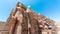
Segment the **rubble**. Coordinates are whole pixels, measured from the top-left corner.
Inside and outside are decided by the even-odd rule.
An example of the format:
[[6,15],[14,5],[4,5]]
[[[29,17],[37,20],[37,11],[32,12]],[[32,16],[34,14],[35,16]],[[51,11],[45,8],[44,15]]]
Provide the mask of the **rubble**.
[[[54,25],[55,21],[54,21],[44,16],[44,15],[41,14],[38,15],[37,13],[35,13],[35,11],[30,8],[30,6],[27,8],[23,4],[19,2],[17,3],[16,8],[13,9],[4,26],[3,30],[6,30],[7,32],[3,32],[3,34],[57,34],[57,32],[56,32],[57,30],[56,30],[57,29],[56,26]],[[8,32],[8,33],[7,33]]]

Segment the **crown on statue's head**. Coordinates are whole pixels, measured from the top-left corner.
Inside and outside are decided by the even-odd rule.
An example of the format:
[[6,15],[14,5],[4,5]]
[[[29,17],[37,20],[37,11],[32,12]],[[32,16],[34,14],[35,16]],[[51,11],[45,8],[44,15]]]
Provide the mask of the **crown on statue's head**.
[[20,2],[18,2],[16,6],[17,7],[23,6],[22,5],[22,3]]
[[26,10],[26,7],[20,2],[18,2],[16,6],[17,7],[19,7],[25,10]]

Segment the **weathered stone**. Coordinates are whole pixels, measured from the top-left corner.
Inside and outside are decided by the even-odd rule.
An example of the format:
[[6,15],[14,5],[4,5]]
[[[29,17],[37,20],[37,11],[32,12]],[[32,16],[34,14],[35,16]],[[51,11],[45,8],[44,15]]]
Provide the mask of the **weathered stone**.
[[56,26],[54,25],[54,21],[49,19],[50,18],[45,17],[44,15],[40,14],[39,15],[36,13],[29,7],[26,9],[24,5],[22,3],[18,2],[16,6],[17,7],[13,9],[5,24],[3,30],[5,31],[1,34],[54,34],[52,33],[56,34]]

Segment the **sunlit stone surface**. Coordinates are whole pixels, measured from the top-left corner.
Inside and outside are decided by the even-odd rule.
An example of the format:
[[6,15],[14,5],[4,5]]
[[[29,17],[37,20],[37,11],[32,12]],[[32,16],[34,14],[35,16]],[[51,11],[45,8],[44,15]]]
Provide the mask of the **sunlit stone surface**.
[[19,1],[16,6],[12,11],[10,14],[10,15],[7,20],[6,22],[1,25],[1,22],[0,25],[0,34],[57,34],[58,33],[59,34],[60,32],[60,30],[58,30],[60,26],[58,26],[54,23],[56,22],[48,18],[41,14],[38,14],[33,10],[32,9],[29,5],[27,8],[21,3]]

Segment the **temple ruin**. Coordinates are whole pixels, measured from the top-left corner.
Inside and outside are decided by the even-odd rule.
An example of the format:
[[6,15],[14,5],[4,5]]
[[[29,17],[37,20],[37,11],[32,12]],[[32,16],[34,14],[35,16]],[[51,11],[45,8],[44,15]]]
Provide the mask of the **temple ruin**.
[[[7,20],[4,24],[3,26],[2,29],[0,30],[0,34],[57,34],[57,28],[54,23],[56,22],[48,18],[45,16],[41,14],[37,14],[37,13],[35,13],[35,11],[31,9],[31,7],[30,6],[26,8],[22,3],[18,2],[15,8],[11,11],[10,15]],[[2,30],[2,31],[1,30]]]

